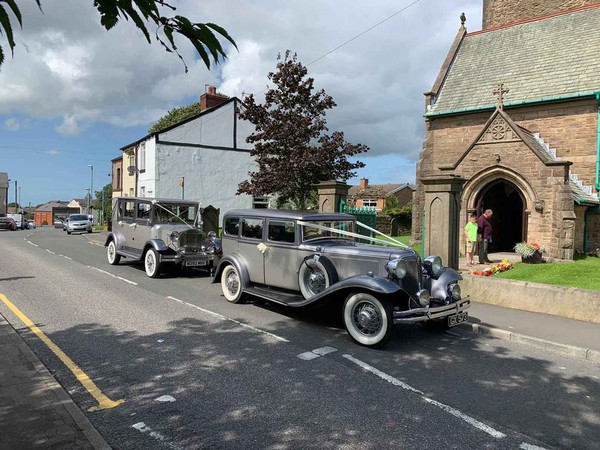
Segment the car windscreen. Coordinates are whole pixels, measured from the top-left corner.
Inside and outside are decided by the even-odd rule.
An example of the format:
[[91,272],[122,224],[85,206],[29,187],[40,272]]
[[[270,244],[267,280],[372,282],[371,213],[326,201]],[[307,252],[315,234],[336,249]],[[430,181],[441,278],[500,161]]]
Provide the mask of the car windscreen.
[[346,235],[345,232],[355,233],[355,222],[350,220],[346,221],[314,221],[302,226],[302,231],[303,241],[307,241],[315,239],[330,238],[334,238],[350,240],[354,240],[354,238]]
[[198,206],[193,204],[156,203],[154,206],[154,223],[182,223],[193,224],[196,219],[196,217],[198,210]]
[[89,218],[85,215],[72,215],[67,219],[70,221],[87,221],[88,219]]

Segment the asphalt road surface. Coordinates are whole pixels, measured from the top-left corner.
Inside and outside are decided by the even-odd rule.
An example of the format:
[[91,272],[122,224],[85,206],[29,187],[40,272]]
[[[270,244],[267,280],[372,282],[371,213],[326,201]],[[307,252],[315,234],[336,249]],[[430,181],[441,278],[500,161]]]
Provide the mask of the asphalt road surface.
[[[516,449],[563,448],[600,449],[600,365],[583,360],[573,359],[515,343],[455,330],[440,333],[416,325],[397,327],[392,343],[381,351],[356,346],[343,329],[338,310],[324,306],[295,311],[259,300],[236,305],[228,303],[207,274],[199,270],[149,280],[141,266],[125,263],[109,266],[100,234],[68,235],[60,230],[47,227],[29,231],[0,232],[0,292],[25,316],[31,320],[66,357],[61,359],[2,301],[0,309],[110,445],[116,449],[185,449],[208,448],[245,449],[376,449],[399,448]],[[75,365],[96,389],[78,379],[71,370]]]

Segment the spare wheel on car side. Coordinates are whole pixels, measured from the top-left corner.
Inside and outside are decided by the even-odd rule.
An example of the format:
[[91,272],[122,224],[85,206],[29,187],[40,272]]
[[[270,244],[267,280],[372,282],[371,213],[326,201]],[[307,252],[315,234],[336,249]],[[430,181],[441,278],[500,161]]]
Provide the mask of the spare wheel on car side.
[[309,299],[320,293],[327,288],[338,281],[337,273],[331,261],[325,257],[318,255],[312,255],[305,258],[300,267],[298,273],[298,281],[300,290],[305,299]]

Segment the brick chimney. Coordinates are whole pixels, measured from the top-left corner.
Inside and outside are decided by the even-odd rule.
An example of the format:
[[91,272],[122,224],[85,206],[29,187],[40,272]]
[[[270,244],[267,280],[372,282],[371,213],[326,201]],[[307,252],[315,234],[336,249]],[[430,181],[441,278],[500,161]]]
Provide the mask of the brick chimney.
[[205,110],[219,105],[223,103],[228,100],[228,97],[217,94],[215,86],[207,86],[207,92],[203,94],[200,98],[200,112]]
[[360,189],[363,190],[367,187],[368,183],[369,180],[366,178],[361,178],[360,183]]

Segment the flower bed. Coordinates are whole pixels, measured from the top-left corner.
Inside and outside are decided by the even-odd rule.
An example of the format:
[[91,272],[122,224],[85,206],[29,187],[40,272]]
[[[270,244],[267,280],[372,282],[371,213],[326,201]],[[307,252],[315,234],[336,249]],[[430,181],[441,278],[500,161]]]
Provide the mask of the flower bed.
[[514,265],[504,258],[501,263],[497,263],[490,267],[482,270],[472,270],[469,272],[471,275],[484,276],[491,276],[495,274],[500,272],[504,272],[511,269]]

